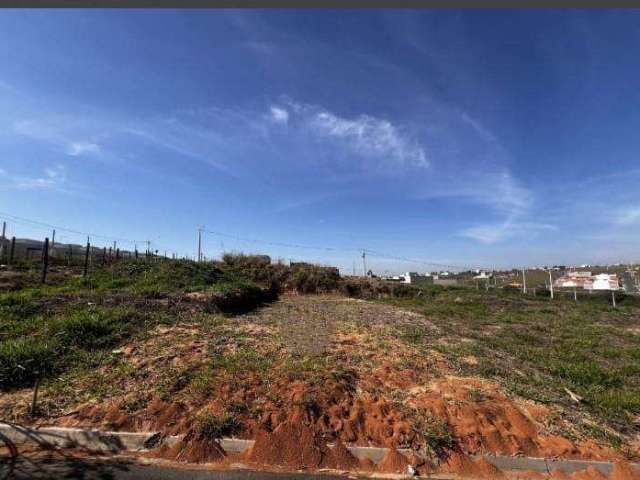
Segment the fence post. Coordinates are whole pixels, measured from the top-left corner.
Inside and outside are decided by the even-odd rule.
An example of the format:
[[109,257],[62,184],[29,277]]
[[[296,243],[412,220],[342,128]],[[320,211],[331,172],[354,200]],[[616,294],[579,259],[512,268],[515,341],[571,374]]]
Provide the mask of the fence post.
[[42,276],[41,282],[43,285],[46,281],[47,272],[48,268],[48,263],[49,257],[48,253],[49,247],[49,238],[47,237],[46,236],[43,251],[43,256],[42,261],[43,259]]
[[11,242],[11,244],[9,256],[9,262],[7,263],[11,264],[13,262],[15,250],[15,244],[16,240],[15,236],[13,236]]
[[33,393],[31,406],[30,413],[33,416],[35,416],[37,409],[37,403],[38,391],[40,383],[40,377],[38,374],[35,381]]
[[116,250],[116,260],[119,260],[120,256],[120,251],[118,247]]
[[70,245],[69,243],[68,261],[68,266],[70,266],[72,262],[72,258],[73,252],[71,243]]
[[84,265],[83,276],[85,279],[87,275],[88,265],[90,247],[90,243],[89,238],[87,238],[87,242],[85,254]]
[[615,290],[612,290],[612,304],[615,309],[616,307]]
[[103,267],[106,263],[106,247],[103,247],[102,264]]

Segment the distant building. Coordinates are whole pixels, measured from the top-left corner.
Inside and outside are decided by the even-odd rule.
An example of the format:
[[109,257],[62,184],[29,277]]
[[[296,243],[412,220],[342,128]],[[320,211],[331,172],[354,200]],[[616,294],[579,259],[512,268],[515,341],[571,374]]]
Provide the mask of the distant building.
[[423,275],[416,272],[405,272],[404,274],[390,277],[386,277],[385,280],[395,282],[409,284],[433,284],[434,280],[432,276],[427,275]]
[[492,278],[492,275],[487,273],[487,272],[477,270],[478,274],[473,277],[474,280],[486,280]]
[[578,272],[569,272],[554,281],[553,286],[556,288],[569,288],[589,290],[616,290],[620,289],[618,278],[616,274],[609,274],[605,273],[594,275],[589,272],[582,271]]

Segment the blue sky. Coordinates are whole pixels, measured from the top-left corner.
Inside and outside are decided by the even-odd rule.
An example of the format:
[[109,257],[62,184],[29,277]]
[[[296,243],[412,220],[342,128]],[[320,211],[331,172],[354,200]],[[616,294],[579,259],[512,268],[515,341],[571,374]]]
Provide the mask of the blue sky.
[[[631,261],[640,259],[640,61],[640,11],[368,11],[100,10],[4,11],[0,13],[0,212],[76,229],[131,239],[151,239],[158,248],[194,255],[198,227],[250,239],[336,248],[317,250],[258,244],[208,233],[204,237],[205,254],[215,257],[223,250],[261,251],[276,257],[313,260],[337,265],[350,272],[359,247],[427,262],[469,266],[506,266]],[[432,270],[427,264],[371,257],[368,263],[377,271]],[[10,231],[20,236],[44,236],[45,229],[9,221]],[[80,235],[59,231],[61,241],[83,241]]]

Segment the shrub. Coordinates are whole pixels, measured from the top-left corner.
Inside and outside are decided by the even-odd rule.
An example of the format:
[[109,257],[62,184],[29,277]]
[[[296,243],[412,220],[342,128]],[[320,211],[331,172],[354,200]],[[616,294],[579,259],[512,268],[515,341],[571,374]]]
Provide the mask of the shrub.
[[278,294],[277,289],[272,289],[262,288],[251,282],[245,281],[229,281],[215,284],[212,289],[215,293],[209,301],[210,309],[214,312],[219,311],[225,313],[243,313],[251,310],[267,302],[277,299]]
[[325,267],[304,263],[296,263],[291,265],[291,278],[287,286],[294,289],[300,293],[309,293],[326,292],[338,289],[339,286],[340,276],[337,268],[331,267]]
[[219,439],[223,437],[231,435],[241,430],[243,425],[241,421],[231,414],[225,414],[221,416],[217,416],[210,413],[207,413],[196,420],[196,432],[204,438]]

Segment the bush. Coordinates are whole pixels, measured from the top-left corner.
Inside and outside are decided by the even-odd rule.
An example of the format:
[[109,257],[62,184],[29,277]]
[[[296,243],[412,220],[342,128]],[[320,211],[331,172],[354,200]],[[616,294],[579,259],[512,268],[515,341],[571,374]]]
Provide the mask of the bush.
[[251,310],[267,302],[276,300],[278,297],[278,293],[277,289],[262,288],[252,282],[244,281],[216,283],[211,289],[216,293],[210,298],[209,303],[213,311],[219,311],[225,313],[243,313]]
[[291,280],[287,282],[287,286],[294,289],[300,293],[312,293],[333,291],[339,288],[340,276],[337,268],[331,267],[325,267],[304,263],[295,263],[290,267],[291,271]]
[[208,413],[197,419],[196,424],[196,430],[198,434],[205,438],[218,439],[234,434],[242,429],[242,422],[233,415],[229,414],[218,416]]
[[26,386],[31,385],[39,377],[47,376],[56,370],[57,344],[55,340],[45,340],[34,337],[29,337],[12,340],[8,340],[0,343],[0,386],[4,388]]

